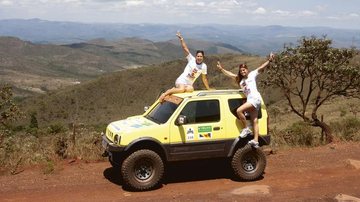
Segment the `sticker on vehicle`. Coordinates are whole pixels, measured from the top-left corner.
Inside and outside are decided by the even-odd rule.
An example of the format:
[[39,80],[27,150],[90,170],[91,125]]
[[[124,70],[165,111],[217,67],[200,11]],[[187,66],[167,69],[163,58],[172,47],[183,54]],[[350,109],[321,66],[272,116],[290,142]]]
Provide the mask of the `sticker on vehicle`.
[[199,139],[208,139],[212,138],[212,133],[199,133]]
[[212,138],[212,126],[199,126],[198,129],[199,139],[208,139]]
[[194,140],[194,129],[192,128],[188,128],[186,131],[186,140]]
[[198,130],[199,133],[212,132],[212,126],[200,126],[199,125]]

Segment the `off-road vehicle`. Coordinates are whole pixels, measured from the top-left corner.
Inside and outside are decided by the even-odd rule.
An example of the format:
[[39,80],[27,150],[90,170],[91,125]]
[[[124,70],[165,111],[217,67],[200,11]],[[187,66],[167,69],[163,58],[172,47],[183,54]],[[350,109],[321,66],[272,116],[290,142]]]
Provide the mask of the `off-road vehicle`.
[[[242,128],[236,114],[236,110],[246,99],[243,93],[238,90],[214,90],[212,91],[196,91],[189,93],[174,94],[166,97],[164,102],[157,101],[146,110],[144,114],[113,122],[108,125],[105,133],[102,137],[105,150],[104,155],[109,157],[110,164],[121,172],[124,185],[134,190],[149,190],[160,184],[164,174],[164,169],[168,162],[221,157],[228,158],[235,177],[245,180],[255,180],[262,175],[266,165],[266,158],[261,148],[255,149],[247,143],[254,136],[250,135],[246,138],[238,138]],[[265,105],[262,103],[259,113],[259,146],[268,145],[271,139],[268,133],[268,117]]]

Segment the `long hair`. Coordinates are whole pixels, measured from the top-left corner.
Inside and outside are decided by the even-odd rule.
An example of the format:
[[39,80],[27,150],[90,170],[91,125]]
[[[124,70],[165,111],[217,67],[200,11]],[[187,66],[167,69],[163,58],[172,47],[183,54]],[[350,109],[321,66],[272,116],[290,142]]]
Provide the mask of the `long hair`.
[[239,86],[240,84],[239,85],[240,81],[244,78],[243,77],[240,73],[240,69],[243,68],[248,69],[247,65],[245,64],[240,64],[239,66],[239,70],[237,76],[236,77],[236,81]]

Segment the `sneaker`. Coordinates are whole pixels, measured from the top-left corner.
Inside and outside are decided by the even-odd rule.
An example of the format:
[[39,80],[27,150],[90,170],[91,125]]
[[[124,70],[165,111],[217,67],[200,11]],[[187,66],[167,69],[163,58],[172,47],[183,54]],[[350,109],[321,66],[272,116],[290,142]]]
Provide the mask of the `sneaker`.
[[258,142],[254,140],[251,140],[247,143],[249,144],[253,147],[255,148],[259,148],[259,142]]
[[244,128],[241,132],[239,136],[241,137],[239,138],[245,138],[249,133],[250,135],[251,131],[247,126],[246,128]]

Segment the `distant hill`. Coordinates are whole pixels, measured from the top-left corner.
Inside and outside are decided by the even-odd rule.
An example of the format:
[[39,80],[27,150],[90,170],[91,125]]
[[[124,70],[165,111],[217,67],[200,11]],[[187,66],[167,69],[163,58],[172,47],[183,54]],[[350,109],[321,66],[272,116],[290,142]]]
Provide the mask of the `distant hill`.
[[295,23],[293,27],[275,26],[254,26],[220,25],[213,24],[205,25],[188,25],[142,24],[117,24],[113,23],[103,24],[91,24],[68,22],[61,22],[47,21],[38,19],[22,20],[11,19],[9,20],[0,20],[0,36],[14,36],[35,43],[41,43],[46,44],[50,43],[59,44],[80,43],[99,38],[103,38],[110,41],[124,38],[135,37],[150,40],[156,42],[168,41],[176,38],[175,34],[179,29],[186,39],[193,39],[205,41],[210,41],[214,43],[225,43],[249,53],[254,54],[266,55],[271,51],[277,51],[282,49],[284,43],[296,43],[299,38],[303,36],[315,36],[320,37],[325,35],[329,38],[333,40],[336,47],[348,47],[353,46],[360,47],[360,30],[341,29],[337,29],[326,27],[296,27]]
[[[36,112],[36,116],[39,123],[40,127],[47,126],[54,124],[60,124],[64,126],[73,123],[98,126],[106,124],[112,121],[143,113],[143,107],[152,104],[157,98],[161,90],[165,90],[174,86],[175,80],[183,70],[186,63],[186,59],[179,59],[160,64],[146,66],[142,68],[132,69],[110,73],[99,77],[96,79],[88,81],[62,89],[50,92],[46,94],[30,97],[20,103],[20,106],[24,113],[29,118],[31,113]],[[238,63],[246,63],[250,69],[254,69],[260,65],[265,61],[265,57],[229,54],[213,56],[207,57],[205,61],[208,67],[208,79],[211,88],[221,89],[238,88],[238,85],[233,81],[219,72],[216,66],[216,62],[220,60],[225,68],[235,73],[238,72]],[[291,113],[291,109],[287,106],[287,102],[279,91],[273,88],[264,89],[259,85],[258,87],[266,104],[267,104],[269,112],[276,114],[276,110],[280,110],[282,114],[277,117],[271,117],[269,121],[273,124],[278,119],[283,121],[277,121],[277,126],[283,127],[300,119]],[[346,108],[349,108],[348,102],[341,96],[339,100],[335,100],[321,107],[326,110],[320,112],[325,115],[326,121],[339,118],[338,114]],[[194,88],[198,90],[205,89],[200,78],[194,83]],[[266,79],[266,73],[259,75],[257,81],[259,84],[262,79]],[[355,106],[359,106],[359,100],[355,98],[352,102]],[[30,120],[24,120],[27,125]],[[359,61],[359,56],[354,62]],[[343,103],[340,107],[339,102]]]
[[[0,81],[9,83],[15,87],[15,92],[17,96],[28,96],[36,93],[40,93],[79,83],[96,77],[106,73],[153,64],[156,64],[184,57],[184,54],[180,46],[178,41],[154,42],[148,40],[136,38],[126,38],[115,41],[108,41],[104,39],[96,39],[86,42],[64,45],[38,44],[12,37],[0,37]],[[191,43],[190,47],[194,52],[193,44],[206,51],[206,54],[215,54],[232,53],[241,54],[241,50],[228,44],[197,41],[193,40],[189,40]]]
[[[57,123],[61,123],[66,125],[73,122],[88,124],[104,124],[110,121],[134,115],[143,113],[143,107],[152,104],[160,93],[161,89],[167,89],[173,87],[176,79],[183,70],[186,64],[186,60],[182,59],[163,63],[158,65],[151,65],[146,67],[111,73],[90,81],[46,94],[29,98],[20,105],[27,115],[33,112],[37,112],[37,117],[40,125],[47,125]],[[240,55],[227,54],[219,56],[210,56],[206,58],[206,63],[209,67],[208,72],[208,79],[211,87],[219,89],[238,88],[238,86],[231,80],[218,71],[216,64],[217,60],[221,60],[226,68],[236,73],[238,64],[245,62],[252,68],[258,67],[265,59],[261,57]],[[194,86],[196,89],[205,89],[199,77]],[[269,98],[264,91],[263,96],[268,100]],[[265,78],[261,75],[260,78]],[[276,95],[273,95],[276,99]]]

